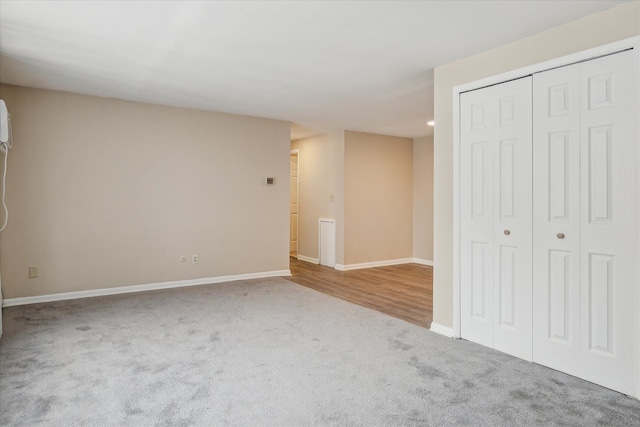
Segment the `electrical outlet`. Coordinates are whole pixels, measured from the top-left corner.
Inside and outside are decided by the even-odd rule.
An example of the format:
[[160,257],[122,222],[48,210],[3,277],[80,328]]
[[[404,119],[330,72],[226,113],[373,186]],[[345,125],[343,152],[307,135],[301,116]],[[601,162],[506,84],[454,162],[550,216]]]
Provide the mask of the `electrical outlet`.
[[29,278],[37,278],[39,277],[39,273],[38,268],[37,266],[29,266]]
[[199,262],[199,258],[197,254],[193,254],[195,255],[192,255],[192,264],[198,264]]

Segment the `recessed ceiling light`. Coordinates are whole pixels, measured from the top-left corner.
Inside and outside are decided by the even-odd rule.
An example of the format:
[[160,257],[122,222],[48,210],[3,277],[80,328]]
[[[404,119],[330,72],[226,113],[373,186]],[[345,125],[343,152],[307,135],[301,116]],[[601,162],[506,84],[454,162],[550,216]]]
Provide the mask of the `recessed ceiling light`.
[[427,122],[427,125],[432,126],[436,125],[434,124],[436,123],[432,120],[431,120]]

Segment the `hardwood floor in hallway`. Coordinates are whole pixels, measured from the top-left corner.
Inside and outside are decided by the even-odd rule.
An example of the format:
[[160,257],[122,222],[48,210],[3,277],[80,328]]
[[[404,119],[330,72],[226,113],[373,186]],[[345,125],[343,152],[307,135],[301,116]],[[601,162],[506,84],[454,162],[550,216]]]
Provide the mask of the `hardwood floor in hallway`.
[[292,257],[290,263],[291,277],[285,277],[290,281],[389,315],[429,329],[433,316],[433,267],[416,264],[405,264],[348,271],[340,271],[332,268],[298,260]]

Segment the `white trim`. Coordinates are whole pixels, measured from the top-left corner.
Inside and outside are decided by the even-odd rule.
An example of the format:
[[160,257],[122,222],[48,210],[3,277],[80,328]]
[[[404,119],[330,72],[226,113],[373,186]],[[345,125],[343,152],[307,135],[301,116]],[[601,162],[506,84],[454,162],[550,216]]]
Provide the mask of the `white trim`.
[[405,259],[388,260],[363,263],[350,264],[344,265],[340,264],[336,264],[335,269],[342,271],[361,269],[376,267],[404,264],[415,262],[413,258],[403,258]]
[[461,309],[460,305],[461,295],[461,286],[460,281],[461,269],[460,258],[461,242],[460,223],[461,219],[460,212],[460,136],[459,132],[460,128],[460,108],[459,104],[460,92],[457,87],[453,89],[454,93],[453,98],[453,172],[453,261],[453,291],[452,295],[453,299],[453,330],[456,336],[461,336]]
[[614,53],[628,49],[637,48],[637,44],[639,36],[629,38],[571,54],[521,68],[457,86],[453,87],[454,97],[460,93],[524,77],[528,75],[560,67]]
[[336,220],[333,218],[319,218],[319,222],[336,223]]
[[417,258],[413,258],[412,261],[412,262],[417,264],[429,266],[433,266],[434,265],[433,260],[429,260]]
[[[296,225],[297,242],[296,247],[296,258],[300,259],[299,258],[300,236],[299,230],[300,216],[300,199],[299,195],[300,191],[300,149],[294,149],[290,151],[290,160],[292,155],[296,155],[298,159],[297,166],[297,180],[296,197],[298,210],[297,214],[298,218]],[[291,170],[289,167],[289,181],[291,187]],[[291,222],[291,207],[290,209],[289,218]],[[291,243],[291,234],[289,240],[289,246]]]
[[319,264],[320,262],[321,261],[317,258],[310,257],[298,254],[297,258],[298,260],[307,262],[315,264]]
[[155,290],[203,285],[242,280],[255,279],[274,277],[291,276],[290,270],[278,270],[273,271],[223,276],[156,283],[89,290],[69,292],[27,297],[23,297],[4,299],[2,305],[3,307],[7,307],[31,304],[84,298],[111,295],[122,294]]
[[[453,237],[454,241],[453,262],[453,330],[456,336],[460,336],[460,250],[460,209],[459,205],[460,195],[460,184],[459,179],[460,167],[459,163],[460,159],[459,147],[460,143],[459,129],[460,125],[459,108],[459,98],[461,93],[504,82],[547,70],[579,62],[633,48],[637,49],[640,42],[640,37],[636,36],[622,40],[596,47],[525,67],[454,87],[452,91],[453,101],[453,169],[454,177],[453,198],[454,210]],[[640,369],[638,369],[638,389],[640,394]]]
[[430,328],[431,331],[435,333],[449,337],[451,337],[455,338],[456,336],[453,329],[439,324],[434,322],[432,322]]
[[[636,37],[636,42],[634,47],[636,60],[634,61],[635,73],[634,91],[636,99],[640,99],[640,37]],[[635,321],[636,332],[635,333],[635,355],[640,355],[640,312],[635,310],[636,314]],[[634,396],[640,400],[640,361],[637,356],[634,367],[635,371],[636,385]],[[640,274],[636,269],[636,276],[632,283],[636,283],[635,290],[635,306],[640,306]],[[638,212],[640,199],[640,175],[636,169],[636,174],[635,178],[636,186],[636,195],[635,206],[636,212]],[[636,257],[640,257],[640,233],[640,227],[636,227],[636,235],[637,237],[635,245]],[[637,121],[634,135],[635,141],[640,141],[640,121]],[[640,113],[640,105],[635,101],[632,117],[637,117]],[[640,150],[636,145],[636,164],[640,164]],[[637,260],[640,264],[640,258]]]

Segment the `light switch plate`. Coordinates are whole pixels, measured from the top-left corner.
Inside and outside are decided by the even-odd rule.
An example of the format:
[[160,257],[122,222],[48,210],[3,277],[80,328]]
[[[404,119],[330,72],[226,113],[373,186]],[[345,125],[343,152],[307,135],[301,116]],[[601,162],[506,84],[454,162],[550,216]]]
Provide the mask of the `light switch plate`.
[[39,277],[39,273],[38,268],[37,266],[29,266],[29,278],[37,278]]

